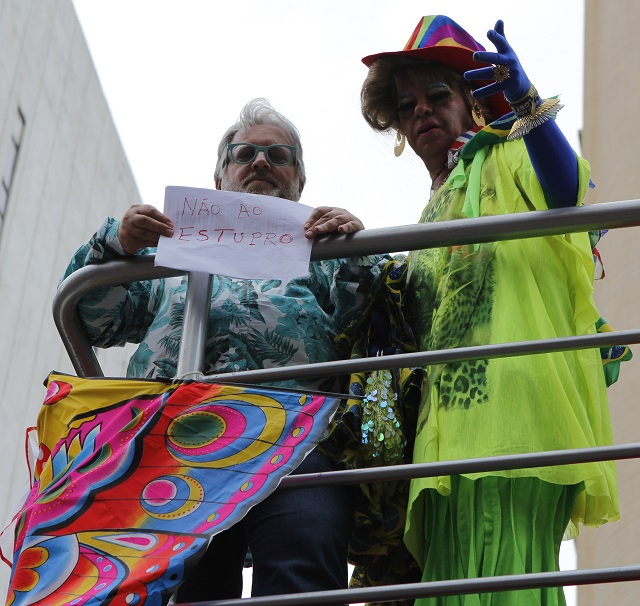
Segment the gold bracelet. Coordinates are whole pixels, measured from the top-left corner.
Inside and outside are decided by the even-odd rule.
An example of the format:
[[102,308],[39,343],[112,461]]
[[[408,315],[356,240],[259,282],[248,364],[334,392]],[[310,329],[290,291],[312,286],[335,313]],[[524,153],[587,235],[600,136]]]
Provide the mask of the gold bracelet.
[[517,118],[513,125],[506,140],[513,140],[522,137],[530,132],[534,128],[555,117],[563,106],[557,98],[542,100],[538,106],[537,102],[538,98],[538,93],[534,86],[531,84],[527,94],[519,100],[513,102],[509,102]]
[[521,118],[532,113],[535,109],[539,95],[533,84],[531,84],[526,94],[518,100],[514,101],[507,100],[507,101],[518,118]]

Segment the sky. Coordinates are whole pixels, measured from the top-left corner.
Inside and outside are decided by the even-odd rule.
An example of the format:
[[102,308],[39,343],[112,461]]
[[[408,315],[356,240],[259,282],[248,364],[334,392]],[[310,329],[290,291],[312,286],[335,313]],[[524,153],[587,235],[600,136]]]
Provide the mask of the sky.
[[[399,159],[393,155],[393,137],[371,131],[360,115],[359,93],[367,71],[360,58],[377,52],[401,50],[423,14],[448,14],[489,50],[495,50],[485,36],[499,18],[505,22],[505,33],[529,77],[543,97],[558,95],[565,106],[556,120],[575,150],[579,152],[579,132],[582,126],[584,0],[538,0],[530,6],[509,0],[325,0],[318,2],[299,0],[219,0],[73,0],[117,129],[142,196],[130,203],[144,202],[162,209],[166,185],[214,188],[213,176],[218,143],[224,131],[235,121],[243,105],[252,98],[264,97],[298,126],[302,139],[308,181],[300,201],[310,206],[330,205],[349,209],[370,228],[415,224],[428,198],[430,181],[424,165],[408,147]],[[571,547],[563,550],[563,568],[575,568]],[[573,590],[568,591],[568,603],[575,603]]]
[[448,14],[490,50],[494,50],[485,35],[499,17],[504,20],[506,34],[534,85],[543,96],[560,95],[565,107],[558,116],[558,123],[577,152],[582,121],[582,95],[583,5],[581,0],[537,0],[532,10],[524,10],[521,3],[504,0],[426,0],[324,0],[320,3],[295,0],[243,0],[239,2],[192,0],[73,0],[124,148],[138,184],[142,202],[162,208],[166,185],[214,188],[213,177],[218,141],[246,102],[255,97],[265,97],[301,131],[308,178],[301,202],[310,206],[331,205],[349,209],[370,228],[416,223],[427,200],[430,182],[423,164],[408,147],[399,159],[393,155],[393,137],[372,131],[360,115],[359,93],[367,71],[360,58],[369,54],[402,49],[423,14]]

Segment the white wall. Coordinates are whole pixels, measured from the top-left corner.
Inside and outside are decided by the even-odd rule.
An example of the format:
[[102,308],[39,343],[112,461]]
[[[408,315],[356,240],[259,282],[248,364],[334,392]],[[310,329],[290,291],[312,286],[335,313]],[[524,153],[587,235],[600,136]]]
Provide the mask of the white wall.
[[[131,203],[140,201],[137,188],[111,117],[71,0],[0,0],[0,171],[4,169],[19,106],[25,118],[25,125],[4,223],[0,235],[0,442],[4,456],[0,468],[0,523],[6,519],[18,488],[26,476],[23,448],[25,427],[35,424],[36,416],[45,393],[43,382],[51,370],[74,372],[52,321],[51,304],[58,282],[75,248],[88,239],[107,215],[119,216]],[[106,374],[122,374],[124,367],[121,356],[112,356]],[[0,563],[0,594],[5,598],[9,568]]]
[[[638,168],[637,140],[640,135],[640,124],[636,118],[640,80],[638,76],[640,49],[637,33],[640,22],[640,3],[635,0],[585,0],[585,73],[583,151],[590,163],[596,188],[590,193],[590,201],[594,203],[640,199],[640,172]],[[581,569],[632,566],[640,565],[640,517],[640,460],[633,459],[617,463],[621,521],[594,530],[584,529],[577,540],[578,564]],[[640,264],[638,260],[638,227],[611,230],[598,246],[604,262],[607,277],[596,285],[596,300],[601,314],[617,330],[637,330],[640,326]],[[640,443],[640,407],[637,400],[640,389],[640,345],[632,345],[634,359],[622,365],[620,380],[609,389],[615,444]],[[629,606],[637,604],[640,590],[640,581],[583,586],[578,591],[579,606],[598,606],[602,604]]]

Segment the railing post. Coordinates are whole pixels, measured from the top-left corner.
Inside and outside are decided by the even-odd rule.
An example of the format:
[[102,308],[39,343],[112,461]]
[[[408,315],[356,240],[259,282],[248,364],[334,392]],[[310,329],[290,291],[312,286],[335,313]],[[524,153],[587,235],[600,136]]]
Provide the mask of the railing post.
[[207,332],[209,317],[212,286],[212,275],[201,272],[188,272],[187,294],[185,303],[184,316],[176,378],[181,378],[188,374],[190,378],[195,378],[203,373]]

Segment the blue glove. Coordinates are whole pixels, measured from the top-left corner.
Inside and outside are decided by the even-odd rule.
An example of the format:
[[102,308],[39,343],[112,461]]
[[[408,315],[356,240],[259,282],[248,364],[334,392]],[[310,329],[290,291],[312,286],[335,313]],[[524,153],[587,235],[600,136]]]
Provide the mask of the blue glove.
[[[473,57],[475,61],[494,64],[498,66],[506,66],[509,74],[507,78],[502,81],[496,81],[491,84],[475,90],[472,93],[475,98],[483,98],[498,93],[503,92],[507,100],[511,102],[520,100],[526,95],[530,87],[530,81],[522,67],[517,56],[507,41],[504,32],[504,24],[502,20],[498,20],[495,25],[495,29],[488,31],[487,36],[496,48],[497,52],[481,51],[474,53]],[[495,80],[495,67],[491,66],[468,71],[464,75],[466,80]]]
[[[574,152],[554,120],[549,120],[523,136],[533,168],[545,194],[545,199],[549,208],[569,207],[577,204],[578,182],[577,160]],[[507,41],[504,32],[504,24],[502,20],[497,20],[494,30],[489,30],[487,36],[496,48],[497,52],[475,52],[473,56],[474,60],[508,67],[508,76],[504,79],[472,91],[473,98],[482,98],[503,92],[508,102],[520,101],[528,92],[531,84],[517,56]],[[468,71],[464,74],[465,80],[495,80],[496,67],[492,66]]]

